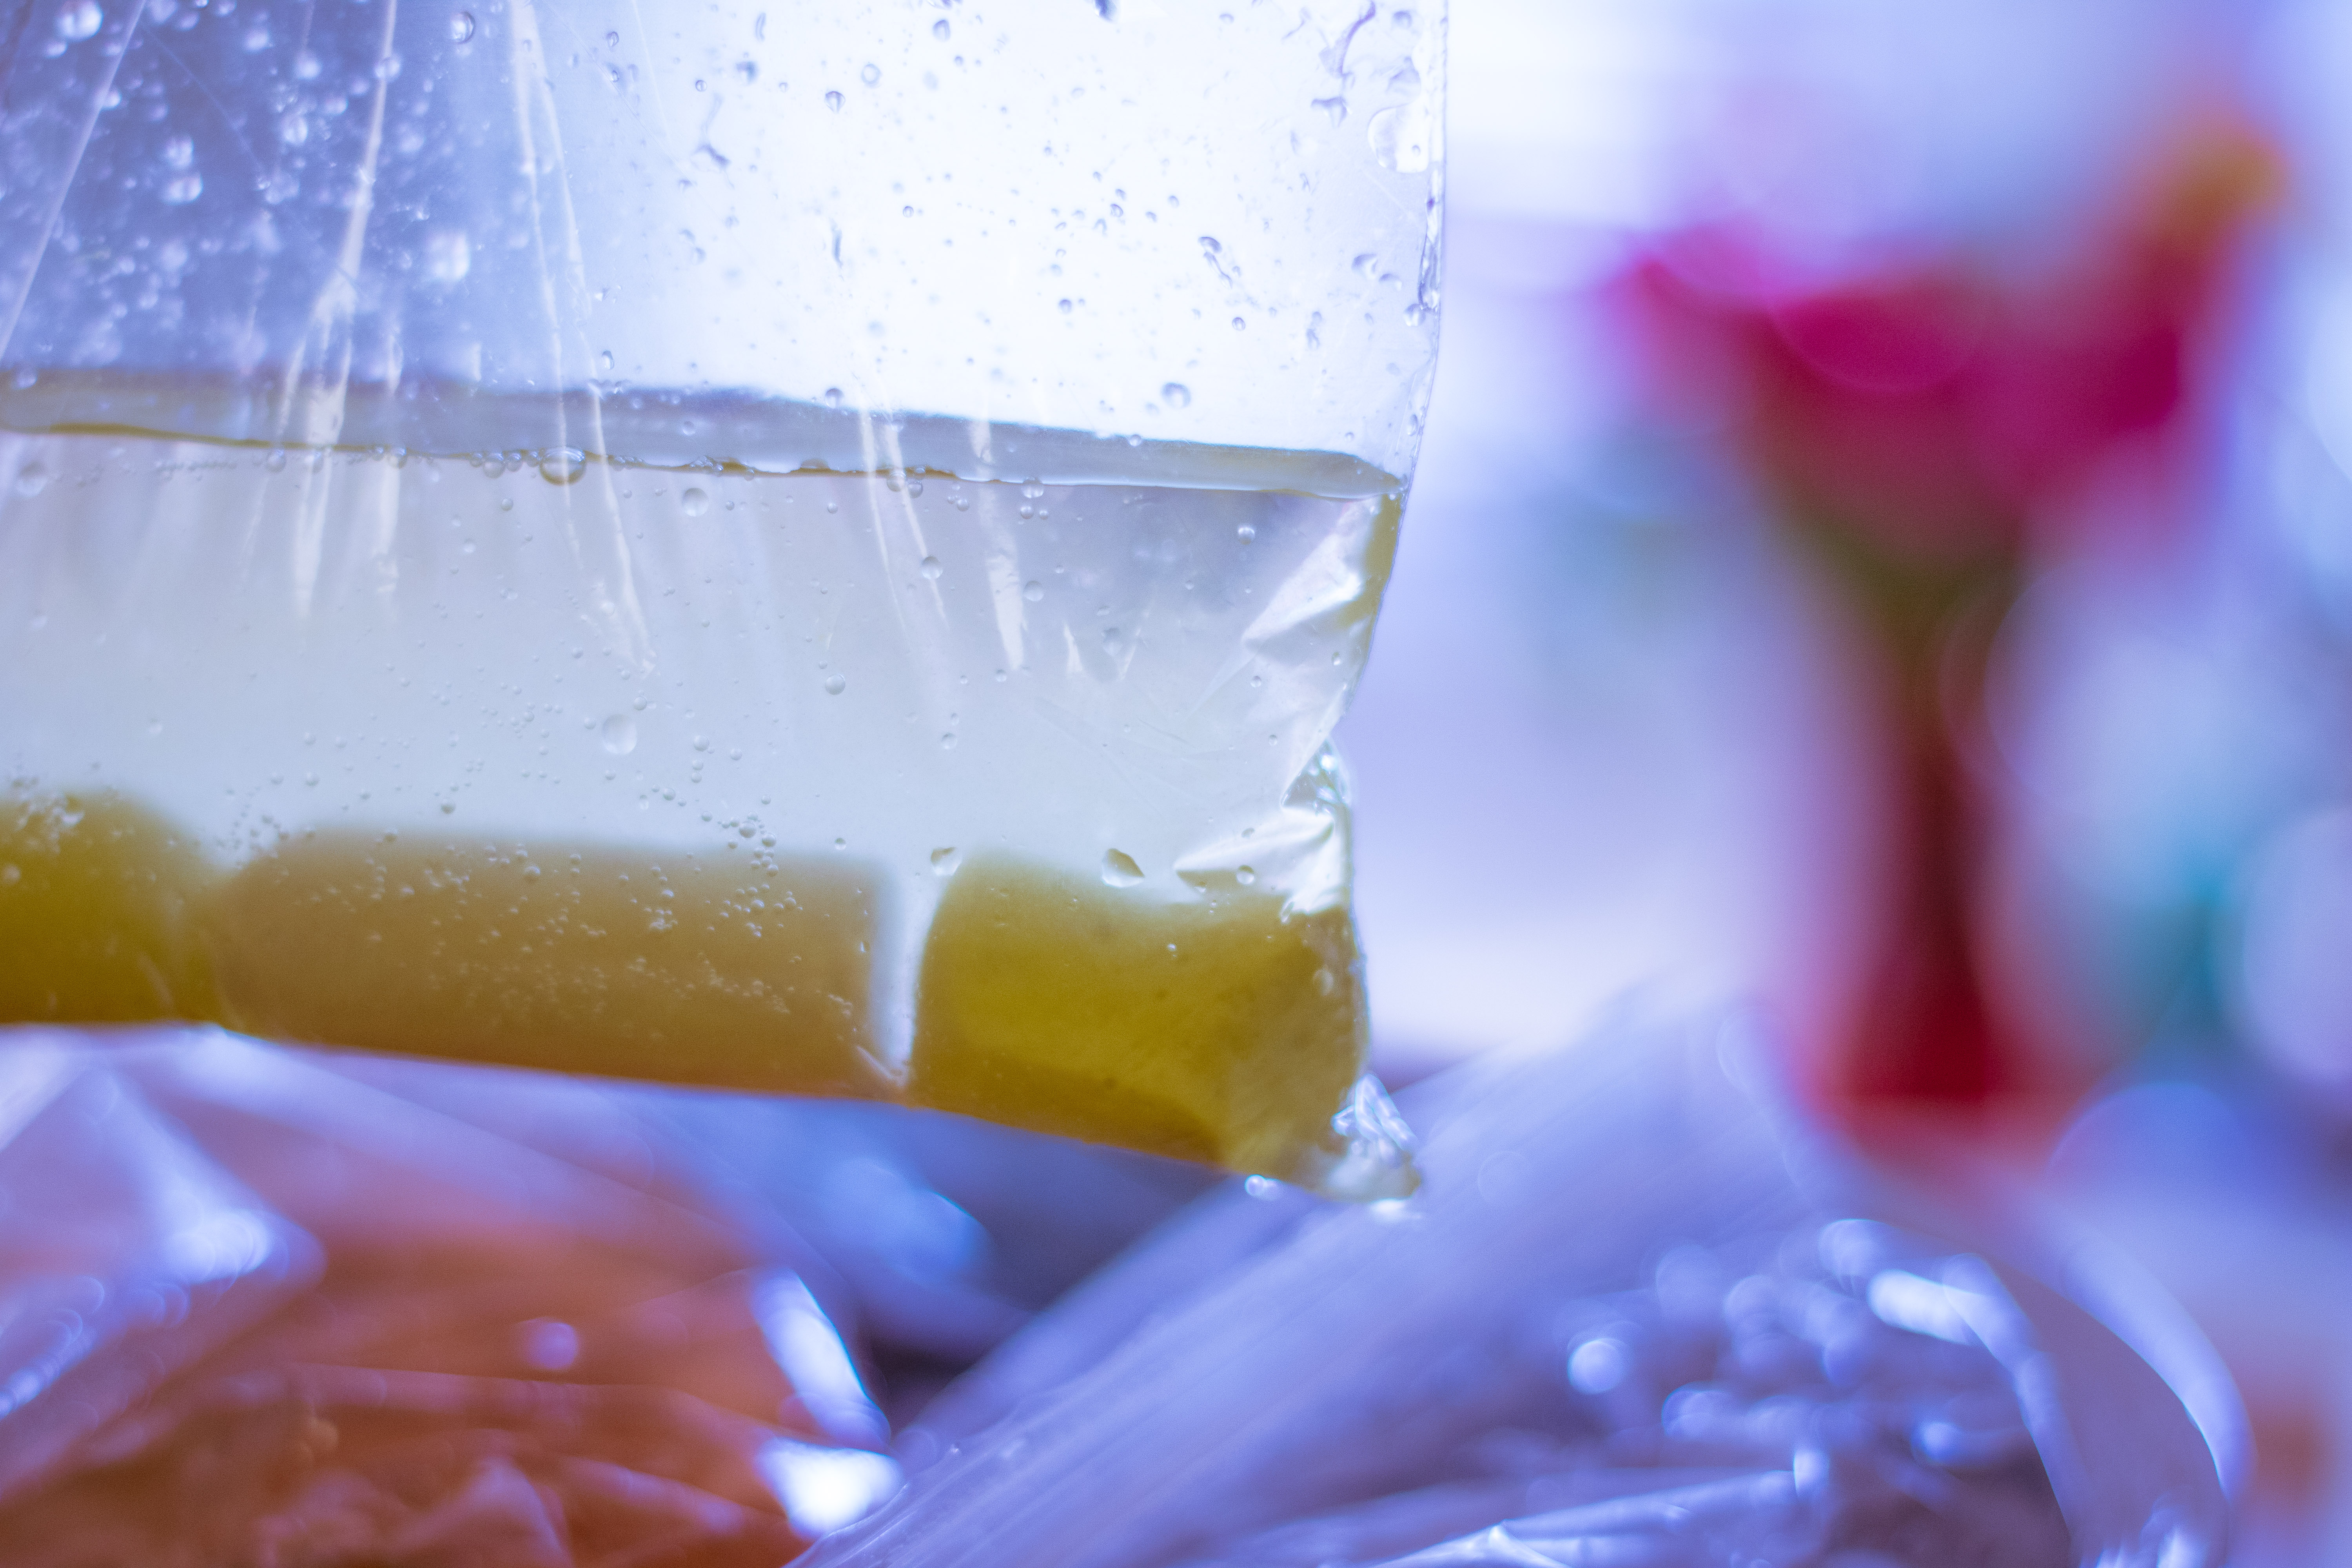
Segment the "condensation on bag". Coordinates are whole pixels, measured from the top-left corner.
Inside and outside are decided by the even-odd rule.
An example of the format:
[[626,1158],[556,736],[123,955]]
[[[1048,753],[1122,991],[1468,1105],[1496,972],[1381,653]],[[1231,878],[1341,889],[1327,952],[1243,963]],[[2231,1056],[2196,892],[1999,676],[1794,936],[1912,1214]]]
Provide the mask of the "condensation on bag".
[[1345,779],[1326,743],[1361,666],[1393,550],[1433,353],[1441,11],[1331,4],[1196,17],[1139,4],[1003,17],[908,4],[719,5],[689,18],[508,2],[457,8],[76,7],[37,15],[9,47],[0,174],[0,1019],[201,1019],[289,1039],[736,1088],[890,1099],[1369,1193],[1411,1180],[1362,1099],[1363,981],[1350,914]]

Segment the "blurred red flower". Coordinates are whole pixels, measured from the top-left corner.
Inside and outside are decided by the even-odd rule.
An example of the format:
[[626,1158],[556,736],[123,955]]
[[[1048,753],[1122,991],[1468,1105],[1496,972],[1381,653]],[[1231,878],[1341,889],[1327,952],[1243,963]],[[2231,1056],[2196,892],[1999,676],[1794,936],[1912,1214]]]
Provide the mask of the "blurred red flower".
[[[2154,494],[2194,493],[2193,411],[2241,240],[2279,187],[2283,167],[2272,142],[2236,118],[2212,115],[2189,127],[2113,213],[2059,240],[2060,264],[2035,268],[1957,252],[1843,270],[1827,278],[1757,236],[1718,228],[1674,236],[1636,262],[1624,279],[1625,303],[1666,406],[1721,425],[1776,522],[1806,550],[1877,644],[1888,699],[1885,723],[1896,781],[1896,835],[1885,879],[1885,933],[1847,1037],[1818,1055],[1819,1088],[1842,1105],[1893,1099],[1964,1104],[2078,1091],[2032,1043],[1977,958],[1974,883],[1990,806],[1973,766],[1987,645],[2037,555],[2104,514],[2088,502],[2093,489],[2124,464],[2153,465]],[[2157,543],[2167,510],[2145,506],[2128,520],[2140,546]]]

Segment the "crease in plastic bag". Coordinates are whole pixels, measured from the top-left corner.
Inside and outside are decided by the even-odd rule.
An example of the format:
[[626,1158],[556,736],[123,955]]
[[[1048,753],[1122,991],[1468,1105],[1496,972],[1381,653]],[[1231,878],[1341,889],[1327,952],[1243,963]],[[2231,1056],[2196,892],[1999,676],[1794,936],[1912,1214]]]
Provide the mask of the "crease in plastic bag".
[[[2210,1440],[2149,1365],[2074,1304],[2013,1266],[1853,1215],[1918,1212],[1901,1184],[1816,1142],[1728,1077],[1715,1050],[1684,1032],[1617,1028],[1549,1058],[1457,1072],[1412,1096],[1428,1184],[1412,1201],[1337,1211],[1293,1191],[1237,1184],[1205,1200],[1015,1337],[934,1405],[899,1444],[915,1479],[894,1503],[818,1547],[810,1563],[1087,1568],[1172,1563],[1369,1568],[1376,1564],[1688,1564],[2217,1565],[2225,1559],[2226,1509]],[[2033,1251],[2030,1237],[1979,1213],[1967,1221],[2005,1246]]]
[[1426,405],[1438,302],[1443,5],[1333,0],[1211,16],[1147,4],[959,18],[868,0],[749,0],[658,14],[614,0],[425,7],[67,3],[19,6],[0,44],[0,1019],[57,1023],[205,1021],[281,1039],[757,1090],[897,1100],[1077,1137],[1376,1195],[1410,1185],[1402,1162],[1335,1125],[1364,1072],[1365,1030],[1342,781],[1326,743],[1366,658]]
[[[116,1042],[19,1032],[6,1051],[0,1245],[9,1313],[0,1324],[0,1557],[26,1565],[347,1562],[352,1556],[560,1568],[624,1562],[776,1564],[895,1490],[899,1475],[857,1342],[856,1298],[817,1254],[779,1232],[754,1240],[704,1206],[627,1117],[570,1119],[567,1107],[395,1063],[381,1084],[215,1033]],[[503,1118],[532,1119],[564,1157],[491,1130]],[[472,1121],[427,1101],[471,1102]]]

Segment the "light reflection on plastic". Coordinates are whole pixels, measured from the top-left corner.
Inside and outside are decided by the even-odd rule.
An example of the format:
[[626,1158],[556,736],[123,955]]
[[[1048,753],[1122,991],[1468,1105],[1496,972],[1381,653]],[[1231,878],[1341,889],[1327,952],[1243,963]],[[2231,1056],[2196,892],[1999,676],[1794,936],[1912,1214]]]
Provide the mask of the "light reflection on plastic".
[[825,1179],[824,1196],[828,1211],[845,1232],[869,1242],[897,1271],[911,1279],[925,1279],[966,1273],[985,1253],[988,1236],[977,1219],[942,1194],[913,1182],[894,1165],[869,1157],[845,1160]]
[[755,1292],[754,1310],[771,1350],[805,1410],[827,1436],[851,1443],[876,1442],[887,1436],[887,1424],[870,1399],[846,1348],[828,1318],[797,1275],[781,1272],[761,1281]]
[[834,1449],[777,1438],[761,1451],[759,1462],[766,1481],[782,1504],[794,1529],[807,1538],[821,1536],[861,1519],[898,1489],[903,1479],[899,1466],[887,1456],[857,1450]]
[[1887,1268],[1872,1277],[1865,1298],[1872,1312],[1889,1326],[1960,1344],[1978,1342],[1969,1324],[1969,1314],[1956,1298],[1965,1293],[1904,1270]]
[[272,1237],[263,1216],[249,1210],[236,1209],[211,1213],[173,1232],[163,1243],[163,1263],[175,1279],[194,1283],[230,1279],[254,1271],[269,1259]]

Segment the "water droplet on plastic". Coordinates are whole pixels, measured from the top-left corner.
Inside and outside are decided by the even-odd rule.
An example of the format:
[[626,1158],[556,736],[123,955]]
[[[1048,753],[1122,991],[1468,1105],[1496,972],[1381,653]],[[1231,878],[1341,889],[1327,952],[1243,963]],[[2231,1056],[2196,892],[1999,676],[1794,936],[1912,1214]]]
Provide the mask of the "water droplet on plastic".
[[924,579],[935,581],[941,576],[943,570],[942,565],[936,556],[926,555],[921,561],[919,570]]
[[951,875],[961,864],[961,850],[952,847],[935,848],[930,854],[929,861],[934,873],[942,876]]
[[284,471],[287,461],[287,454],[281,449],[272,449],[264,459],[264,465],[268,471],[274,473]]
[[835,408],[841,407],[845,397],[840,388],[835,387],[826,388],[823,395],[824,401],[829,407]]
[[98,32],[103,21],[102,9],[92,0],[75,0],[60,7],[56,16],[55,26],[59,36],[70,42],[87,40]]
[[1570,1382],[1580,1392],[1591,1395],[1606,1394],[1622,1384],[1631,1365],[1626,1345],[1611,1337],[1595,1337],[1580,1343],[1569,1357],[1568,1370]]
[[538,469],[544,479],[552,484],[568,485],[577,480],[585,470],[585,455],[580,449],[565,447],[554,449],[542,456]]
[[680,500],[681,510],[688,516],[701,516],[709,510],[709,500],[708,493],[698,487],[690,487],[682,493]]
[[1133,858],[1122,851],[1114,848],[1106,851],[1101,863],[1100,874],[1103,883],[1115,887],[1128,887],[1137,885],[1144,879],[1143,872]]
[[826,677],[823,685],[828,694],[838,696],[844,692],[846,684],[845,678],[840,674],[835,673]]
[[522,871],[523,878],[528,881],[535,881],[541,879],[542,873],[540,868],[534,863],[526,863]]
[[1115,655],[1121,651],[1124,640],[1119,628],[1113,626],[1105,629],[1102,635],[1102,643],[1107,652]]
[[1343,96],[1335,96],[1311,100],[1310,107],[1324,112],[1332,125],[1336,127],[1344,122],[1348,110],[1347,101]]
[[458,11],[451,16],[448,25],[448,37],[452,42],[462,45],[470,41],[476,34],[476,21],[469,12]]
[[1425,107],[1418,102],[1384,109],[1369,121],[1366,133],[1378,163],[1387,170],[1409,174],[1423,172],[1430,166],[1431,118]]
[[1041,482],[1033,480],[1024,484],[1020,492],[1024,498],[1034,500],[1043,499],[1045,493],[1045,486]]
[[15,480],[15,488],[17,494],[28,498],[38,494],[46,488],[49,477],[45,468],[38,461],[28,463],[19,469]]
[[1236,535],[1240,542],[1245,544],[1253,542],[1256,536],[1256,531],[1253,525],[1244,523],[1238,526],[1236,530]]
[[1192,396],[1188,386],[1182,384],[1171,382],[1161,387],[1161,400],[1171,409],[1181,409],[1188,406]]
[[1236,881],[1243,886],[1252,886],[1256,879],[1256,875],[1253,868],[1244,864],[1236,869]]
[[844,101],[843,94],[836,90],[832,90],[824,93],[824,102],[829,110],[837,112],[842,108]]
[[1034,579],[1024,584],[1023,591],[1024,600],[1031,603],[1040,602],[1044,596],[1044,590],[1042,584]]
[[941,734],[940,744],[943,750],[953,750],[956,744],[958,737],[953,731]]
[[633,751],[637,743],[637,730],[633,719],[625,714],[614,714],[605,719],[600,727],[600,739],[603,749],[612,755],[625,755]]
[[501,497],[499,502],[499,510],[503,512],[509,512],[512,510],[514,503],[511,497]]
[[598,365],[600,370],[609,375],[614,366],[614,358],[611,352],[609,350],[601,352],[598,356]]
[[1238,316],[1232,319],[1231,325],[1237,331],[1245,330],[1246,324],[1244,318]]
[[710,743],[708,737],[698,734],[692,737],[692,745],[694,750],[698,752],[708,752]]
[[865,85],[873,86],[878,82],[881,72],[877,64],[869,63],[861,68],[860,79]]
[[180,205],[191,203],[197,199],[203,189],[202,177],[194,172],[177,176],[165,184],[162,192],[163,200],[169,205]]

